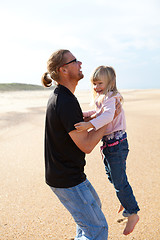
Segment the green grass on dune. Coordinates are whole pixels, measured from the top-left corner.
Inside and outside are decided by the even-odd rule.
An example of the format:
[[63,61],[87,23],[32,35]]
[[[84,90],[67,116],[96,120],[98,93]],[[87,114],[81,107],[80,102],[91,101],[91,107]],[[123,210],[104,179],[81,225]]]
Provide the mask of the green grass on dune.
[[27,84],[17,83],[3,83],[1,84],[0,85],[0,91],[16,91],[27,90],[25,91],[30,90],[43,90],[47,89],[42,86],[38,85]]

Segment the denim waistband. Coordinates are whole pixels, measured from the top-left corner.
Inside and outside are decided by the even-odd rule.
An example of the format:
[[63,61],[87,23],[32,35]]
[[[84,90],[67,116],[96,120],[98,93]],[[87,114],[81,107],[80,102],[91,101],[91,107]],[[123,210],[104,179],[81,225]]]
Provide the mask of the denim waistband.
[[104,141],[108,143],[108,144],[113,143],[118,140],[126,139],[127,137],[127,132],[126,134],[125,130],[122,130],[114,132],[111,134],[103,136],[102,141]]

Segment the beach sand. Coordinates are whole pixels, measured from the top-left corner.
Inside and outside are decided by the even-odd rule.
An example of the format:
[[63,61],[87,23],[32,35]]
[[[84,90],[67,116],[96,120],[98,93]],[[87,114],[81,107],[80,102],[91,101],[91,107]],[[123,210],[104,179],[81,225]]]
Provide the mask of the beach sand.
[[[76,228],[72,217],[63,206],[45,183],[44,172],[44,134],[45,112],[46,106],[50,91],[23,91],[19,92],[6,92],[0,93],[0,167],[1,171],[0,178],[0,240],[18,239],[33,240],[49,239],[60,240],[74,238]],[[128,138],[130,149],[129,155],[127,161],[127,170],[128,178],[140,207],[141,211],[139,212],[140,220],[131,234],[127,236],[122,235],[127,220],[117,213],[119,207],[119,203],[113,187],[108,180],[104,168],[99,149],[100,142],[90,154],[86,155],[86,163],[85,172],[98,193],[102,203],[102,209],[106,217],[109,227],[109,240],[156,240],[160,239],[160,132],[160,90],[123,90],[121,92],[124,98],[124,109],[126,114]],[[89,105],[91,94],[86,91],[75,92],[83,110],[87,110],[91,108]]]

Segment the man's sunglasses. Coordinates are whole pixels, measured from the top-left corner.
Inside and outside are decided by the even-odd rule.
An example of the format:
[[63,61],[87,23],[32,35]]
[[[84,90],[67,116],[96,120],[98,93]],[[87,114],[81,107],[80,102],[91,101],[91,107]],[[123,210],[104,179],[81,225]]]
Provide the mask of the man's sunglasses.
[[61,66],[62,67],[69,64],[73,62],[78,62],[78,60],[76,58],[71,61],[66,63]]

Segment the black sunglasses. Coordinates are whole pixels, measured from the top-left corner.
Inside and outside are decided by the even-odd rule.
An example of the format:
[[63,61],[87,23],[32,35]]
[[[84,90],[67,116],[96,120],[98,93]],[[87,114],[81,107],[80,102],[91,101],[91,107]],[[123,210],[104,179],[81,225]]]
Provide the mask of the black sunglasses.
[[61,66],[62,67],[69,64],[73,62],[78,62],[78,60],[76,58],[71,61],[66,63]]

